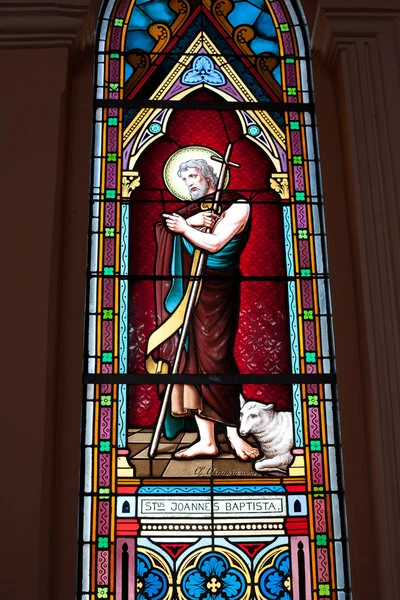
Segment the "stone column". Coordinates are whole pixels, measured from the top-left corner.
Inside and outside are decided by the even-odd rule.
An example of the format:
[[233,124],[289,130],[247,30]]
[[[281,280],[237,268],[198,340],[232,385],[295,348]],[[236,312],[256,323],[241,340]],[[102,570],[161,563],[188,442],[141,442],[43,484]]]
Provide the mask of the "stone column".
[[[355,327],[360,355],[360,366],[354,354],[354,377],[361,373],[361,398],[344,397],[346,403],[357,403],[354,428],[365,429],[365,465],[359,462],[357,469],[364,471],[371,497],[358,497],[353,492],[348,500],[350,549],[355,597],[374,597],[374,590],[368,587],[373,570],[378,574],[376,597],[388,600],[397,597],[400,586],[399,558],[400,554],[400,401],[400,248],[400,128],[399,107],[400,91],[399,66],[400,31],[400,7],[397,0],[350,0],[320,0],[313,36],[313,50],[321,62],[327,84],[334,90],[336,102],[331,115],[331,138],[335,137],[336,109],[340,125],[340,149],[343,160],[342,187],[350,232],[351,270],[356,299]],[[351,425],[344,423],[344,461],[346,485],[352,487],[350,476],[359,458],[360,447],[352,449],[349,437]],[[344,201],[340,195],[334,196],[325,182],[328,246],[330,242],[330,222],[335,220],[335,211]],[[365,502],[371,502],[371,509],[364,523],[358,518],[357,528],[364,527],[368,535],[363,545],[357,545],[357,533],[354,528],[357,509],[365,515]],[[328,143],[321,139],[322,176],[331,170]],[[339,404],[341,396],[341,376],[348,368],[342,365],[340,355],[345,342],[343,334],[337,346],[338,362]],[[358,556],[375,553],[376,564],[371,564],[366,557],[362,571]],[[345,303],[346,291],[342,290],[337,306]],[[342,415],[352,410],[342,405]],[[318,116],[318,76],[316,102]],[[337,191],[341,185],[333,183]]]
[[[1,130],[2,252],[3,269],[2,286],[2,393],[0,466],[2,495],[1,555],[2,593],[4,598],[28,598],[44,600],[58,597],[52,591],[53,570],[51,565],[53,536],[54,484],[57,465],[55,460],[58,377],[61,289],[62,231],[67,131],[68,81],[69,45],[74,38],[87,9],[86,0],[65,1],[61,4],[44,0],[36,4],[32,2],[9,3],[0,7],[0,65],[2,126]],[[71,492],[74,508],[77,502],[77,486]]]

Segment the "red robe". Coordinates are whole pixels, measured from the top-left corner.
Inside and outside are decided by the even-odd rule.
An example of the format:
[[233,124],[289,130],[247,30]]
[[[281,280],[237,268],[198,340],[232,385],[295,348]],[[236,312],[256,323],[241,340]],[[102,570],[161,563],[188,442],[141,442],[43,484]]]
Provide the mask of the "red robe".
[[[239,257],[248,239],[251,225],[249,216],[246,226],[240,234],[240,241],[235,252],[235,265],[227,269],[217,269],[205,268],[200,296],[191,319],[188,340],[188,346],[182,358],[179,372],[187,374],[210,374],[227,375],[240,373],[234,357],[234,346],[238,323],[240,304],[240,276]],[[217,421],[230,426],[237,426],[239,421],[239,396],[241,392],[241,385],[202,384],[185,388],[185,398],[183,398],[183,385],[175,385],[172,397],[172,415],[181,416],[193,410],[206,419]],[[155,272],[156,276],[165,276],[170,278],[174,244],[174,234],[168,231],[161,221],[155,227],[157,250]],[[156,281],[156,309],[158,326],[168,318],[169,314],[165,306],[165,302],[171,288],[171,279]],[[175,334],[159,347],[159,357],[167,361],[172,365],[179,337]],[[199,201],[190,203],[176,211],[186,219],[202,210],[201,206],[208,198],[204,197]],[[190,273],[193,258],[182,243],[182,257],[183,289],[188,286],[184,276]],[[223,212],[242,196],[234,192],[224,192],[221,203]],[[215,277],[208,280],[207,275]]]

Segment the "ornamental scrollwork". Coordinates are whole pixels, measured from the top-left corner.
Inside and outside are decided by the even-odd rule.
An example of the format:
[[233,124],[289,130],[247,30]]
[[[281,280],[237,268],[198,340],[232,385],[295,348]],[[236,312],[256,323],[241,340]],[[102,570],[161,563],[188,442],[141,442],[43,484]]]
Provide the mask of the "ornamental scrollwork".
[[275,173],[271,175],[270,180],[271,189],[279,194],[282,200],[289,200],[289,188],[288,177],[287,173]]
[[135,189],[140,185],[140,177],[138,171],[124,171],[122,179],[122,199],[129,199],[132,192]]

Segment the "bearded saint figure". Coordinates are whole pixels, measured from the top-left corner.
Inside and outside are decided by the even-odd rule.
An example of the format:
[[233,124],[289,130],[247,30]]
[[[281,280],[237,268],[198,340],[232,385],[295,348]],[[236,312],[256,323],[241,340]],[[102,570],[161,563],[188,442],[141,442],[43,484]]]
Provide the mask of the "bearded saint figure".
[[[186,374],[208,374],[229,375],[239,373],[234,357],[234,345],[238,323],[240,303],[240,256],[249,238],[251,223],[251,210],[249,202],[233,191],[222,191],[219,215],[203,208],[211,205],[214,198],[217,184],[217,176],[212,166],[202,159],[193,159],[181,164],[177,174],[187,186],[192,201],[173,214],[163,214],[163,221],[156,224],[155,230],[157,243],[156,274],[160,277],[156,284],[156,298],[157,326],[161,325],[174,311],[183,297],[191,270],[194,252],[198,249],[208,252],[206,266],[203,274],[201,291],[191,318],[189,333],[179,371]],[[252,447],[240,437],[238,433],[241,385],[205,384],[199,385],[175,384],[172,392],[170,412],[164,425],[166,436],[172,439],[179,429],[179,417],[194,415],[199,433],[198,442],[176,453],[174,458],[189,459],[203,455],[216,456],[219,452],[215,437],[215,421],[226,425],[227,436],[236,455],[244,461],[257,458],[258,450]],[[159,349],[160,357],[172,365],[179,337],[175,334],[161,344]],[[204,232],[205,228],[211,228],[211,233]],[[163,279],[172,275],[172,281]]]

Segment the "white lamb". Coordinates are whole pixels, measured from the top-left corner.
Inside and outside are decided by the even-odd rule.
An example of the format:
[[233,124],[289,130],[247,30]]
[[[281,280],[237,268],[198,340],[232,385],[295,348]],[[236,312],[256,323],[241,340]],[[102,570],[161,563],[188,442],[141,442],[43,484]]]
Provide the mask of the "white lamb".
[[265,404],[255,401],[247,401],[241,396],[240,429],[240,436],[245,437],[251,434],[259,443],[263,456],[254,464],[256,471],[263,472],[267,471],[279,475],[286,474],[289,466],[293,460],[293,456],[291,453],[293,446],[293,421],[291,412],[285,411],[276,412],[273,404]]

